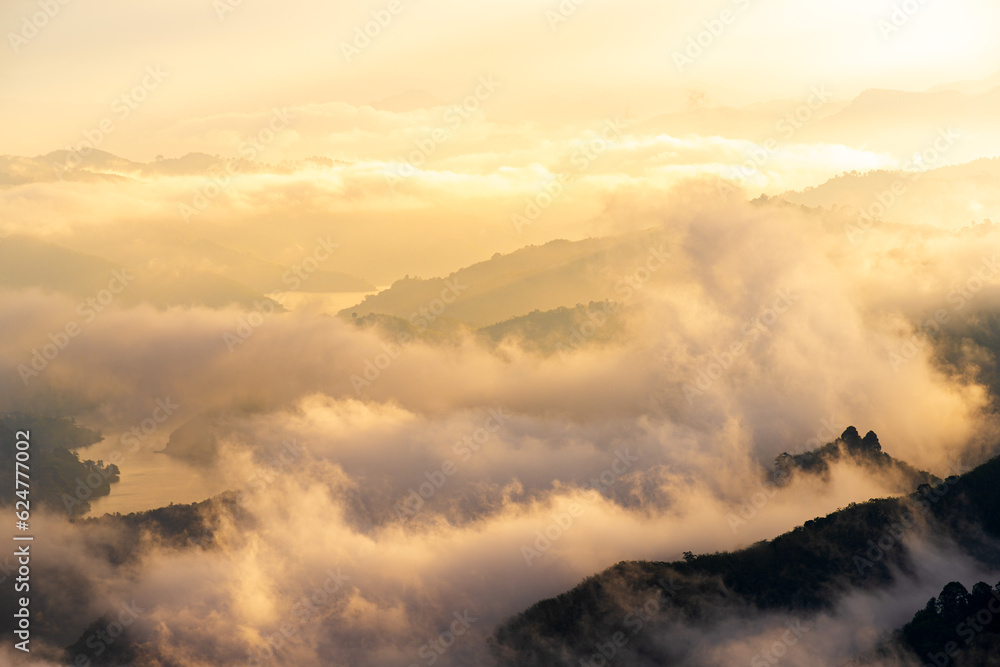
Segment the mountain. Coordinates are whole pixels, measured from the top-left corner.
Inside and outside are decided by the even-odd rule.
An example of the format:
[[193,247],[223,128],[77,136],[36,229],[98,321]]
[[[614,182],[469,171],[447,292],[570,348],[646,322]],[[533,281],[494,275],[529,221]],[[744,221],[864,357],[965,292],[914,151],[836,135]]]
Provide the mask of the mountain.
[[445,315],[426,327],[416,325],[401,317],[376,313],[351,318],[351,322],[360,329],[375,329],[385,340],[417,340],[433,344],[456,343],[461,336],[472,333],[479,342],[489,349],[515,343],[520,349],[547,356],[568,351],[581,346],[601,345],[624,340],[626,314],[637,311],[636,307],[624,308],[618,303],[606,300],[543,311],[538,310],[491,325],[475,329]]
[[[16,474],[15,461],[17,442],[28,442],[30,481],[28,502],[59,514],[79,516],[90,510],[89,499],[109,495],[112,484],[119,481],[120,472],[117,465],[101,461],[81,460],[74,450],[92,445],[102,439],[101,434],[77,425],[70,419],[17,414],[12,414],[0,419],[0,477],[3,481],[2,487],[10,492],[0,497],[0,505],[11,505],[20,498],[14,495]],[[15,436],[25,431],[30,436],[26,440]]]
[[[58,657],[50,657],[50,664],[83,665],[132,665],[137,656],[147,653],[147,647],[133,644],[127,632],[108,644],[96,642],[92,628],[109,628],[107,613],[120,620],[119,612],[130,602],[124,599],[117,608],[103,609],[94,605],[100,585],[87,568],[95,562],[101,562],[104,568],[136,566],[152,543],[177,551],[217,549],[215,533],[222,520],[228,521],[242,527],[250,527],[248,516],[240,511],[237,495],[229,493],[194,504],[176,505],[124,515],[116,514],[98,518],[72,519],[73,534],[80,537],[74,545],[76,557],[72,559],[34,558],[31,563],[32,571],[31,592],[32,640],[40,639],[51,645],[67,647],[68,655],[57,663]],[[16,596],[3,594],[0,598],[0,632],[12,635]],[[93,621],[81,635],[78,628]],[[13,558],[2,565],[8,568]],[[2,582],[9,570],[3,570]]]
[[[912,92],[878,89],[865,90],[846,107],[827,117],[811,120],[795,133],[795,141],[807,143],[837,143],[879,152],[888,152],[901,158],[932,149],[940,133],[951,129],[959,135],[947,148],[940,142],[937,160],[925,160],[931,163],[942,164],[963,162],[1000,153],[1000,137],[995,128],[996,109],[1000,99],[1000,85],[984,93],[968,95],[954,90],[944,90],[932,92]],[[893,118],[893,123],[886,124],[885,118]]]
[[[542,601],[499,625],[490,642],[500,666],[586,665],[603,641],[615,637],[615,659],[628,665],[697,665],[696,647],[691,638],[693,631],[717,629],[742,615],[786,614],[813,620],[821,612],[832,611],[837,601],[856,590],[882,591],[915,569],[915,555],[909,542],[892,536],[893,527],[914,531],[955,548],[987,569],[1000,567],[1000,460],[999,456],[962,475],[933,485],[927,484],[908,495],[853,504],[828,516],[811,520],[788,533],[735,552],[687,556],[678,562],[622,562],[588,579],[575,588],[555,598]],[[638,614],[645,605],[650,613]]]
[[[765,103],[759,103],[742,107],[716,107],[666,114],[637,123],[630,130],[639,134],[668,134],[675,137],[693,135],[705,137],[720,136],[732,139],[744,139],[761,142],[771,139],[782,140],[796,128],[790,122],[790,116],[803,104],[803,100],[776,100]],[[848,103],[828,101],[821,106],[810,110],[810,122],[830,115],[845,107]]]
[[[151,162],[138,162],[98,149],[93,149],[85,154],[68,150],[58,150],[32,157],[7,155],[0,155],[0,186],[11,186],[29,183],[62,180],[72,182],[122,181],[160,176],[171,177],[195,176],[208,178],[214,173],[222,173],[228,165],[231,170],[244,174],[257,173],[266,170],[272,173],[285,168],[242,158],[230,158],[198,152],[191,152],[175,158],[165,158],[161,155]],[[328,158],[312,157],[302,162],[329,166],[346,163]]]
[[653,258],[656,268],[646,278],[656,283],[668,282],[675,273],[670,267],[666,242],[659,230],[648,230],[616,237],[594,238],[578,241],[556,240],[541,246],[529,246],[506,255],[497,254],[490,259],[457,271],[444,278],[405,278],[396,282],[388,289],[365,298],[361,303],[338,313],[343,317],[383,314],[406,319],[419,328],[436,328],[442,320],[456,321],[474,328],[486,327],[538,311],[549,311],[607,299],[622,301],[636,292],[624,281]]
[[863,173],[845,173],[817,186],[798,191],[785,192],[779,196],[787,202],[813,207],[852,210],[855,217],[879,202],[879,196],[886,197],[894,188],[898,195],[893,195],[890,207],[882,207],[876,217],[887,223],[903,221],[909,224],[922,224],[952,229],[956,229],[990,218],[1000,221],[1000,158],[978,160],[962,165],[941,167],[921,172],[911,171],[880,170]]
[[979,381],[990,388],[989,399],[993,410],[1000,410],[1000,363],[992,351],[1000,350],[1000,310],[985,308],[971,313],[967,319],[950,324],[936,342],[936,348],[942,364],[949,372],[957,372],[959,368],[970,367],[970,362],[975,361]]
[[549,355],[583,344],[605,344],[616,340],[625,331],[624,318],[626,310],[618,303],[607,300],[544,311],[536,311],[479,329],[477,333],[482,341],[492,346],[514,341],[523,349]]
[[938,596],[930,598],[925,607],[916,613],[911,621],[894,633],[891,641],[880,647],[873,656],[875,660],[902,652],[920,661],[938,665],[949,664],[955,667],[997,667],[1000,663],[1000,582],[993,586],[981,581],[973,585],[971,592],[960,582],[952,581],[945,585]]
[[143,265],[162,265],[177,269],[211,274],[251,288],[259,293],[267,294],[289,290],[318,293],[345,292],[357,293],[375,291],[376,287],[366,280],[344,273],[317,267],[303,279],[293,273],[290,267],[261,258],[249,252],[235,250],[205,239],[189,239],[163,234],[152,234],[147,237],[125,240],[115,251],[115,257],[131,259],[133,263]]
[[234,303],[251,308],[255,302],[267,299],[262,293],[231,279],[206,270],[191,269],[187,270],[157,266],[143,268],[127,267],[96,257],[24,236],[10,236],[0,240],[0,286],[18,289],[33,288],[62,293],[81,299],[99,299],[104,292],[111,294],[111,298],[125,305],[148,303],[160,308],[198,305],[220,308]]
[[[693,628],[721,628],[732,618],[791,612],[811,620],[818,612],[832,609],[840,597],[857,589],[882,590],[913,569],[915,555],[899,541],[872,556],[871,547],[893,525],[912,525],[916,512],[938,538],[961,546],[965,553],[988,567],[1000,567],[1000,553],[994,540],[1000,537],[1000,461],[998,457],[963,475],[923,486],[910,495],[853,504],[828,516],[812,520],[786,534],[736,552],[693,556],[677,562],[624,562],[588,579],[570,592],[541,602],[498,626],[490,643],[501,666],[576,665],[594,655],[594,646],[619,633],[628,639],[615,660],[627,665],[698,664],[692,657],[697,648],[685,634]],[[72,521],[88,537],[81,542],[82,562],[100,561],[117,568],[134,566],[150,542],[175,551],[216,549],[215,530],[225,522],[252,528],[252,517],[240,509],[239,495],[226,493],[204,502]],[[94,608],[85,603],[93,584],[85,570],[47,561],[38,563],[38,580],[62,582],[42,587],[35,593],[39,637],[67,647],[69,654],[95,657],[86,642],[93,628],[107,626],[106,614],[119,611]],[[874,432],[862,438],[852,426],[837,440],[796,463],[804,474],[816,474],[814,461],[850,457],[874,467],[901,465],[883,453]],[[84,445],[99,436],[66,420],[17,415],[8,423],[31,429],[39,451]],[[97,664],[129,664],[154,649],[143,636],[126,634]],[[882,651],[910,651],[905,642],[943,636],[919,629],[935,622],[944,633],[952,616],[931,617],[924,611],[916,632],[903,627]],[[64,590],[73,590],[72,604],[67,606]],[[4,597],[1,612],[14,602]],[[974,596],[983,596],[982,587],[973,588]]]
[[960,92],[969,95],[973,95],[985,93],[999,86],[1000,86],[1000,71],[991,76],[978,80],[968,80],[937,85],[929,89],[930,93],[943,90],[951,90]]
[[842,461],[849,461],[872,472],[879,472],[894,478],[896,487],[904,490],[917,488],[920,484],[939,484],[942,480],[928,472],[920,470],[883,452],[877,435],[871,430],[862,438],[855,427],[851,426],[835,441],[813,450],[797,454],[782,453],[776,457],[769,481],[778,486],[785,486],[796,473],[825,477],[829,474],[830,464]]
[[76,252],[31,238],[22,236],[9,236],[0,240],[0,286],[17,289],[35,287],[68,294],[78,297],[90,296],[106,286],[113,272],[121,267],[101,258]]
[[[907,91],[869,88],[850,101],[839,101],[821,87],[807,92],[798,100],[779,100],[740,107],[714,107],[657,116],[638,123],[630,129],[635,132],[650,134],[717,136],[761,142],[772,139],[780,142],[840,144],[879,153],[889,153],[904,161],[933,147],[940,131],[953,130],[960,136],[927,164],[931,166],[964,162],[1000,153],[1000,136],[995,127],[995,110],[1000,99],[1000,78],[1000,74],[983,81],[937,87],[928,91]],[[887,116],[894,119],[889,125],[885,121]]]

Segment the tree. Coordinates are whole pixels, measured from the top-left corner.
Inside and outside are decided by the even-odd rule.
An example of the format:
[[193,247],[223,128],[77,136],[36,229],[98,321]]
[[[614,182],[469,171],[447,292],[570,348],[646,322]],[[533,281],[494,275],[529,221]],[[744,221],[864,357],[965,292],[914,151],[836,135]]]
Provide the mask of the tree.
[[947,619],[957,619],[965,614],[968,607],[968,591],[962,583],[958,582],[949,582],[942,590],[938,600],[938,605],[941,615]]

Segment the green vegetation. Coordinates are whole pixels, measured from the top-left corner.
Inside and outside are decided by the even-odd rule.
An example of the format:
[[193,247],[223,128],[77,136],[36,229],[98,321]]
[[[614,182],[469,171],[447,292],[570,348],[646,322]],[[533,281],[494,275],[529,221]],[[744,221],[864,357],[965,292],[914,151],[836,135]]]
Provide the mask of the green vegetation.
[[[626,653],[654,664],[668,664],[685,656],[685,643],[664,641],[664,637],[680,622],[708,629],[725,619],[762,610],[808,614],[832,608],[840,596],[858,588],[869,590],[889,587],[899,573],[914,572],[913,557],[899,535],[915,526],[920,515],[930,524],[930,533],[940,539],[948,538],[987,567],[1000,566],[995,540],[1000,534],[1000,456],[959,477],[953,477],[936,485],[924,484],[911,496],[856,503],[822,518],[814,519],[775,539],[762,541],[740,551],[691,556],[676,562],[623,562],[585,581],[571,591],[539,603],[500,625],[491,641],[495,654],[501,665],[574,665],[593,652],[593,642],[626,629],[629,613],[663,590],[665,580],[678,592],[648,622],[656,631],[636,634],[623,651],[622,664],[628,664]],[[872,437],[865,446],[875,452]]]
[[[103,461],[81,460],[75,450],[101,441],[101,435],[94,431],[78,426],[70,419],[13,414],[0,419],[0,478],[4,479],[3,489],[14,489],[16,431],[30,430],[30,501],[49,510],[74,516],[85,514],[90,508],[87,498],[105,496],[110,493],[112,483],[119,481],[120,470],[113,464],[104,465]],[[1,504],[11,504],[16,499],[11,492],[0,498]],[[72,498],[72,503],[65,502],[65,497]]]
[[[538,311],[544,312],[607,299],[626,302],[640,293],[639,283],[666,285],[675,277],[675,268],[668,263],[649,273],[645,267],[651,252],[667,248],[662,230],[653,229],[609,238],[593,238],[577,241],[555,240],[540,246],[531,246],[463,268],[446,277],[425,279],[409,277],[397,281],[388,289],[367,297],[360,303],[337,314],[343,318],[361,317],[374,313],[390,315],[404,319],[420,328],[434,328],[436,322],[443,317],[476,329],[487,327]],[[644,272],[641,279],[636,278],[637,272]]]
[[936,352],[943,365],[957,375],[962,368],[975,368],[978,372],[978,381],[989,387],[994,410],[1000,410],[1000,365],[992,350],[1000,350],[1000,310],[984,311],[973,314],[960,325],[953,325],[935,339]]
[[507,340],[517,342],[525,349],[548,355],[569,351],[592,344],[605,344],[611,342],[625,330],[620,304],[606,300],[585,304],[577,304],[574,308],[562,307],[547,311],[536,310],[523,316],[510,319],[478,330],[480,337],[491,345],[497,345]]
[[[997,664],[1000,658],[1000,582],[994,588],[984,582],[976,583],[970,593],[960,582],[949,582],[937,598],[931,598],[927,603],[897,635],[898,640],[921,660],[928,660],[941,664],[946,657],[952,665],[978,665]],[[987,656],[992,656],[992,663],[983,659]]]
[[776,457],[771,479],[775,484],[782,485],[788,481],[795,470],[815,475],[826,476],[830,468],[830,463],[848,459],[859,465],[879,471],[896,473],[912,490],[923,484],[940,484],[941,479],[925,471],[920,470],[883,452],[877,436],[872,430],[862,439],[854,426],[847,428],[837,440],[810,451],[799,454],[784,453]]

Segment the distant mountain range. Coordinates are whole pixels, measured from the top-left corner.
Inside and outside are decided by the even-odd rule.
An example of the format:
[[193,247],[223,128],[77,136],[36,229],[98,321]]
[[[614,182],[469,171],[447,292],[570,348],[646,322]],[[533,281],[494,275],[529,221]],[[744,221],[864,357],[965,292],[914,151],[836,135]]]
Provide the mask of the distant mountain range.
[[[840,144],[905,158],[932,148],[939,132],[951,129],[962,137],[938,155],[938,160],[927,160],[929,167],[966,161],[1000,152],[1000,136],[995,129],[995,110],[1000,99],[1000,74],[987,80],[916,92],[894,90],[870,89],[847,101],[838,98],[837,91],[819,87],[804,91],[800,100],[779,100],[742,107],[718,107],[658,116],[638,123],[629,129],[639,134],[718,136],[762,142],[771,139],[780,142]],[[885,118],[893,118],[893,123],[886,123]]]
[[466,267],[443,278],[405,278],[396,282],[388,289],[367,297],[361,303],[338,313],[344,317],[382,314],[402,318],[419,328],[438,329],[443,321],[459,322],[473,328],[489,327],[537,311],[548,311],[606,299],[619,302],[636,300],[642,287],[633,287],[628,281],[651,260],[656,269],[641,275],[651,284],[667,284],[679,274],[669,261],[669,244],[660,230],[649,230],[620,236],[588,239],[578,241],[556,240],[540,246],[531,246]]
[[[817,186],[796,192],[785,192],[779,197],[792,203],[841,211],[852,211],[853,223],[862,212],[873,209],[873,218],[889,224],[905,221],[909,224],[925,224],[951,229],[956,229],[989,219],[1000,221],[1000,158],[977,160],[963,165],[942,167],[921,172],[907,171],[879,170],[863,173],[845,173]],[[887,198],[892,192],[891,206],[878,206],[880,196]]]
[[[157,307],[194,306],[222,307],[232,304],[253,307],[254,303],[267,299],[264,292],[284,291],[290,287],[282,278],[289,271],[287,267],[228,249],[206,241],[197,241],[186,244],[176,241],[160,245],[138,240],[134,241],[132,258],[135,262],[125,266],[97,257],[24,236],[10,236],[0,240],[0,287],[34,288],[67,294],[80,299],[93,298],[116,278],[114,300],[127,305],[148,303]],[[315,291],[365,292],[375,288],[364,280],[343,274],[316,270],[299,288]],[[171,254],[164,249],[186,258],[183,263],[171,261]],[[159,261],[141,261],[159,251]]]

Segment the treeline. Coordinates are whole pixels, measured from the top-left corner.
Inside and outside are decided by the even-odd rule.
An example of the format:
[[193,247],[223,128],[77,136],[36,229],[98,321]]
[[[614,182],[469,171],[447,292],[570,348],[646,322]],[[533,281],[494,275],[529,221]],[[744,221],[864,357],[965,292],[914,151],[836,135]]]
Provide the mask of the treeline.
[[[690,556],[679,562],[623,562],[595,576],[565,594],[539,603],[500,624],[491,642],[499,664],[526,667],[534,665],[575,665],[593,654],[595,638],[609,637],[624,629],[626,615],[662,590],[661,581],[670,581],[678,591],[649,622],[657,631],[639,634],[618,651],[623,660],[637,664],[669,664],[691,658],[699,648],[678,640],[693,633],[680,631],[678,624],[708,630],[731,618],[769,611],[808,616],[823,610],[831,610],[842,596],[854,590],[888,589],[900,573],[916,572],[914,556],[906,546],[906,534],[918,531],[955,544],[986,567],[1000,567],[996,541],[1000,536],[1000,458],[995,458],[966,474],[933,484],[922,484],[918,491],[906,497],[870,500],[810,521],[781,536],[757,543],[741,551]],[[954,618],[948,614],[938,619],[946,628]],[[870,437],[867,445],[874,455],[876,438]],[[984,591],[981,587],[973,591],[977,601]],[[664,641],[664,637],[677,635],[678,641]]]
[[[89,499],[110,494],[112,484],[120,480],[120,471],[116,465],[92,460],[81,460],[75,450],[89,446],[101,441],[101,433],[76,425],[72,419],[22,414],[8,414],[0,420],[0,477],[3,481],[3,488],[14,489],[16,431],[30,431],[30,499],[32,504],[73,517],[85,514],[90,510]],[[12,493],[0,497],[0,505],[11,504],[15,498]]]

